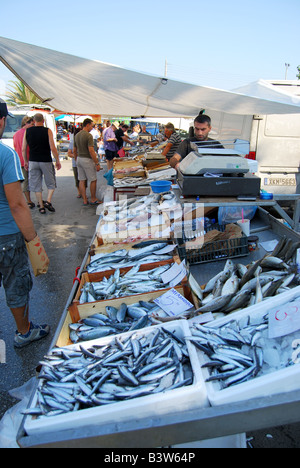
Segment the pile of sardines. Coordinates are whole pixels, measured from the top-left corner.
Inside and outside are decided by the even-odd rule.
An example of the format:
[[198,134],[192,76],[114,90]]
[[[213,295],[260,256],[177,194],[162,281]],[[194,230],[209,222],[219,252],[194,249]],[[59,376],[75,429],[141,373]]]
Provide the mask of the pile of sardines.
[[122,249],[109,253],[97,254],[95,259],[90,261],[86,268],[87,272],[90,273],[100,272],[114,269],[135,266],[139,263],[148,264],[172,259],[172,254],[163,254],[159,253],[169,244],[166,242],[152,242],[144,247],[139,247],[148,243],[146,242],[133,246],[131,250]]
[[194,324],[191,328],[191,336],[186,337],[197,349],[201,351],[207,356],[208,360],[202,367],[209,370],[210,376],[205,380],[208,382],[218,382],[221,390],[242,383],[254,378],[294,365],[297,361],[293,357],[293,351],[295,340],[297,333],[275,339],[269,338],[268,313],[261,317],[251,317],[249,314],[231,321],[217,327],[211,327]]
[[38,416],[53,416],[114,403],[178,388],[193,384],[193,373],[186,341],[178,336],[178,332],[161,327],[157,327],[144,334],[140,332],[134,333],[126,337],[116,337],[108,344],[94,345],[87,349],[80,345],[76,349],[64,348],[56,348],[39,363],[43,366],[37,391],[37,403],[35,408],[28,409],[23,413]]
[[119,308],[111,306],[106,306],[105,311],[107,315],[99,313],[94,314],[81,320],[77,323],[73,323],[69,325],[70,331],[70,338],[73,343],[92,340],[104,337],[110,335],[114,335],[143,328],[157,323],[156,319],[152,315],[164,312],[155,303],[143,301],[138,301],[140,302],[131,305],[127,305],[123,302]]
[[252,263],[247,267],[241,264],[234,264],[231,259],[226,262],[224,269],[211,279],[206,285],[204,289],[191,287],[197,295],[201,302],[201,306],[197,312],[200,313],[210,312],[217,313],[230,313],[250,306],[281,293],[291,288],[300,284],[299,274],[297,272],[297,265],[293,264],[293,257],[300,245],[289,240],[284,237],[278,244],[273,252]]
[[140,271],[141,265],[139,264],[130,269],[127,273],[121,274],[119,268],[115,270],[114,274],[110,275],[108,279],[105,276],[101,282],[86,282],[82,288],[80,299],[80,304],[102,300],[106,300],[128,296],[136,294],[141,294],[163,289],[170,288],[169,283],[164,283],[161,277],[161,275],[171,268],[174,264],[169,264],[150,270]]

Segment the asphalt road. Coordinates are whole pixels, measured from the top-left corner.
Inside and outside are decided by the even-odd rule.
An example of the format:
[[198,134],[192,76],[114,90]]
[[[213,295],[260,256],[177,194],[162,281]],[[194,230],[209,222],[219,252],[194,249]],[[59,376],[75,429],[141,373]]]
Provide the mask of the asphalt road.
[[[4,340],[6,347],[6,364],[0,364],[0,418],[12,404],[16,403],[8,394],[9,390],[20,386],[34,376],[38,363],[47,352],[71,291],[76,269],[82,262],[95,230],[98,217],[96,215],[96,207],[84,207],[81,199],[76,199],[77,193],[74,181],[71,162],[64,160],[62,164],[62,168],[57,174],[57,189],[54,195],[52,202],[57,212],[51,214],[48,210],[46,215],[41,215],[36,207],[31,211],[36,229],[44,245],[50,260],[50,265],[47,275],[33,278],[34,284],[31,294],[30,307],[30,319],[37,324],[48,323],[52,329],[49,337],[20,350],[13,348],[13,338],[15,330],[15,323],[6,305],[4,291],[0,287],[0,340]],[[99,173],[99,182],[103,183],[103,176]]]
[[[46,276],[35,278],[30,303],[30,318],[37,323],[48,323],[51,327],[50,337],[17,351],[13,346],[13,337],[15,329],[14,321],[6,305],[3,288],[0,288],[0,339],[6,343],[6,364],[0,364],[0,420],[6,411],[18,402],[7,394],[12,389],[19,387],[31,379],[35,374],[39,362],[48,351],[72,288],[76,269],[81,264],[93,236],[98,218],[95,207],[84,207],[81,200],[76,198],[77,193],[73,177],[71,162],[63,160],[62,168],[57,174],[57,189],[52,200],[57,212],[42,216],[37,209],[31,210],[36,229],[41,238],[50,259],[50,267]],[[300,448],[300,424],[267,429],[247,434],[250,443],[253,448]],[[98,176],[100,185],[106,184],[103,175],[105,171],[101,171]]]

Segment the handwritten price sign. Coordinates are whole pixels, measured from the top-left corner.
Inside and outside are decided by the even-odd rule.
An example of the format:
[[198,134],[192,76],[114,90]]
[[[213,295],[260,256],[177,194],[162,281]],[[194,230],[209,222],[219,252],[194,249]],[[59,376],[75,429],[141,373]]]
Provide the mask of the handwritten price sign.
[[297,331],[300,330],[300,298],[293,301],[275,308],[269,312],[269,338],[275,338],[283,336],[288,335]]

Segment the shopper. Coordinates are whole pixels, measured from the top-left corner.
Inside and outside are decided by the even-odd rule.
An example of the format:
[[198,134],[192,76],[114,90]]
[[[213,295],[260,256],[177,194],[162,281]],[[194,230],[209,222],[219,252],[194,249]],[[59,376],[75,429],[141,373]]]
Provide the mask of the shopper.
[[[24,135],[27,129],[34,125],[33,117],[26,116],[22,119],[21,128],[15,134],[13,138],[14,147],[20,159],[23,174],[24,178],[24,181],[22,185],[24,195],[27,201],[29,208],[32,209],[36,206],[35,205],[31,198],[29,189],[28,172],[24,167],[25,163],[22,153],[22,147],[23,143]],[[29,148],[27,148],[27,158],[29,161]]]
[[[94,143],[92,135],[90,133],[93,127],[93,121],[88,118],[83,121],[83,129],[75,136],[73,152],[77,165],[78,171],[79,187],[80,193],[83,199],[83,206],[94,205],[99,205],[101,202],[96,198],[97,182],[97,172],[101,170],[97,154],[94,149]],[[86,187],[86,181],[90,181],[90,186],[91,198],[89,203],[87,198]]]
[[119,128],[119,123],[117,122],[113,122],[109,128],[107,128],[104,134],[104,144],[105,154],[107,162],[107,167],[109,172],[113,167],[113,160],[118,157],[118,151],[119,149],[117,145],[117,139],[115,133]]
[[125,152],[123,148],[125,143],[127,143],[133,146],[136,144],[132,141],[131,141],[127,134],[129,127],[128,125],[124,124],[121,123],[119,127],[115,132],[116,140],[117,138],[118,155],[121,157],[125,157]]
[[[29,208],[23,195],[21,184],[23,177],[20,161],[16,152],[5,145],[0,141],[0,285],[3,284],[6,296],[6,302],[14,317],[17,329],[14,340],[14,346],[19,348],[27,345],[48,335],[50,329],[48,325],[38,326],[29,321],[29,294],[32,288],[32,281],[27,252],[24,239],[29,242],[36,238],[36,234]],[[0,140],[4,132],[8,112],[6,104],[0,99]]]
[[[56,161],[56,169],[60,171],[61,165],[57,149],[55,145],[53,134],[51,130],[44,126],[44,116],[38,112],[33,118],[35,126],[27,129],[24,136],[22,152],[25,163],[25,169],[28,168],[29,174],[29,190],[35,193],[39,206],[39,210],[42,215],[46,213],[45,207],[51,212],[56,212],[51,202],[56,188],[56,182],[55,169],[52,160],[52,153]],[[44,203],[42,196],[42,191],[43,177],[48,190],[47,200]],[[27,145],[29,148],[29,163],[27,159]]]
[[[81,199],[82,197],[79,187],[78,171],[77,164],[75,159],[74,150],[74,129],[73,129],[71,134],[70,135],[70,142],[68,150],[68,157],[72,158],[72,168],[76,186],[78,194],[77,193],[77,198]],[[85,181],[86,189],[87,187],[87,181]],[[79,132],[75,130],[75,135]]]

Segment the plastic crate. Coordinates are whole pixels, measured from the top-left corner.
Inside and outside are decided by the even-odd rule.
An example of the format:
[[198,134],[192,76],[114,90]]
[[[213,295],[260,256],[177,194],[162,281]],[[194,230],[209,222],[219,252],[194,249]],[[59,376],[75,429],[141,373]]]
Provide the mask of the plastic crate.
[[[182,239],[177,239],[178,247],[178,252],[181,260],[185,260],[192,264],[198,264],[215,261],[219,261],[228,258],[233,258],[247,256],[250,254],[248,243],[248,237],[242,233],[242,237],[225,240],[218,240],[206,243],[202,248],[186,248],[185,242],[191,240],[184,236]],[[214,229],[216,229],[221,232],[225,232],[225,226],[218,225],[216,224],[205,230],[208,232]],[[198,233],[195,231],[194,233],[196,238]]]

